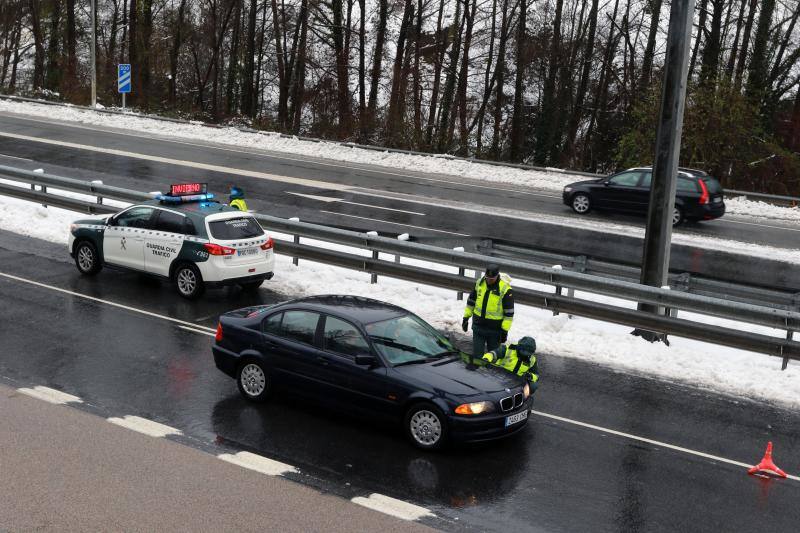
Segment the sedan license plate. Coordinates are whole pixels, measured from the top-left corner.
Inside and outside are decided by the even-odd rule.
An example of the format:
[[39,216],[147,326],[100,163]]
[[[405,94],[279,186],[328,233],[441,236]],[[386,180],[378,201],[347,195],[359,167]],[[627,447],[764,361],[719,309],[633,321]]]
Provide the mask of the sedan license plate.
[[526,410],[516,414],[506,417],[505,422],[505,427],[508,427],[512,425],[520,422],[527,419],[528,415],[528,410]]
[[237,250],[237,255],[240,256],[246,256],[257,255],[259,251],[259,248],[245,248],[247,249],[243,249]]

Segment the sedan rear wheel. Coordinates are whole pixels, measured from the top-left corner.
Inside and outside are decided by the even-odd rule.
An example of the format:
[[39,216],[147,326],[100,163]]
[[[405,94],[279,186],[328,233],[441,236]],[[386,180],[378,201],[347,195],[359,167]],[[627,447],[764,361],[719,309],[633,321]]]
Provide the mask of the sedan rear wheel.
[[679,226],[684,220],[682,211],[679,207],[675,206],[673,209],[672,222],[672,226],[675,227]]
[[574,211],[579,214],[584,214],[588,213],[591,209],[591,201],[588,195],[584,193],[578,193],[573,196],[571,206]]
[[418,447],[424,449],[438,449],[442,447],[446,441],[447,435],[447,429],[446,420],[443,414],[438,408],[431,404],[420,404],[409,410],[405,420],[406,431],[412,442]]
[[239,368],[237,382],[240,392],[244,398],[251,401],[262,402],[267,399],[270,389],[268,376],[262,364],[256,361],[248,361]]

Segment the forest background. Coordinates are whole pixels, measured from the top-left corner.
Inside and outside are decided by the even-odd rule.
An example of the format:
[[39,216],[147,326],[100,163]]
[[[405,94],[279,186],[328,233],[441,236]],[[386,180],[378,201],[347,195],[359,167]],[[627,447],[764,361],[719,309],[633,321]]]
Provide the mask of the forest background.
[[[132,63],[133,87],[127,103],[140,111],[323,138],[471,157],[598,172],[652,163],[670,1],[656,0],[97,0],[97,100],[104,106],[120,106],[116,85],[117,63]],[[681,165],[704,169],[719,178],[725,187],[800,196],[800,0],[696,0]],[[90,97],[90,0],[0,0],[0,92],[86,104]]]

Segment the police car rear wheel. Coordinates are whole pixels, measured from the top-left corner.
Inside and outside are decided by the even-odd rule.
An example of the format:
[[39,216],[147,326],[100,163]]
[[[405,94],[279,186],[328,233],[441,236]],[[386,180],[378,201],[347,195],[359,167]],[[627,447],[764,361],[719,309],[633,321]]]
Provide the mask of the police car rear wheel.
[[409,410],[405,419],[405,428],[407,433],[413,444],[422,449],[439,449],[443,447],[447,438],[447,429],[446,420],[442,412],[432,404],[425,403],[416,405]]
[[240,392],[245,399],[258,402],[262,402],[268,397],[270,390],[270,385],[268,376],[262,365],[257,361],[252,360],[246,362],[240,366],[238,374],[237,382]]
[[75,259],[76,265],[80,273],[86,275],[93,275],[97,273],[101,270],[102,266],[100,262],[96,248],[92,243],[86,241],[79,243],[75,250]]
[[191,264],[186,264],[178,267],[175,272],[174,279],[178,293],[182,296],[190,299],[199,297],[203,293],[204,287],[202,277],[197,267]]

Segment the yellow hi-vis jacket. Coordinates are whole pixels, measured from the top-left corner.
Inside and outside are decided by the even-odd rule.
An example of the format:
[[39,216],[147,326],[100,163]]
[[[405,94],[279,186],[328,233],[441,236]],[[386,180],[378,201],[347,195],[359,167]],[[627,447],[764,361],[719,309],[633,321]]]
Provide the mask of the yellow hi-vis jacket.
[[512,289],[510,284],[511,280],[509,276],[501,274],[499,280],[490,288],[485,281],[485,277],[481,277],[476,283],[468,298],[463,318],[473,317],[473,327],[496,328],[508,332],[512,325],[514,314],[514,302]]
[[518,356],[516,345],[509,345],[501,344],[498,348],[485,354],[482,359],[489,363],[502,368],[527,379],[529,381],[533,383],[537,383],[539,379],[539,374],[536,355],[531,355],[529,362],[526,358]]
[[241,211],[247,212],[248,210],[245,200],[241,198],[237,198],[232,200],[231,200],[229,205],[232,207]]

